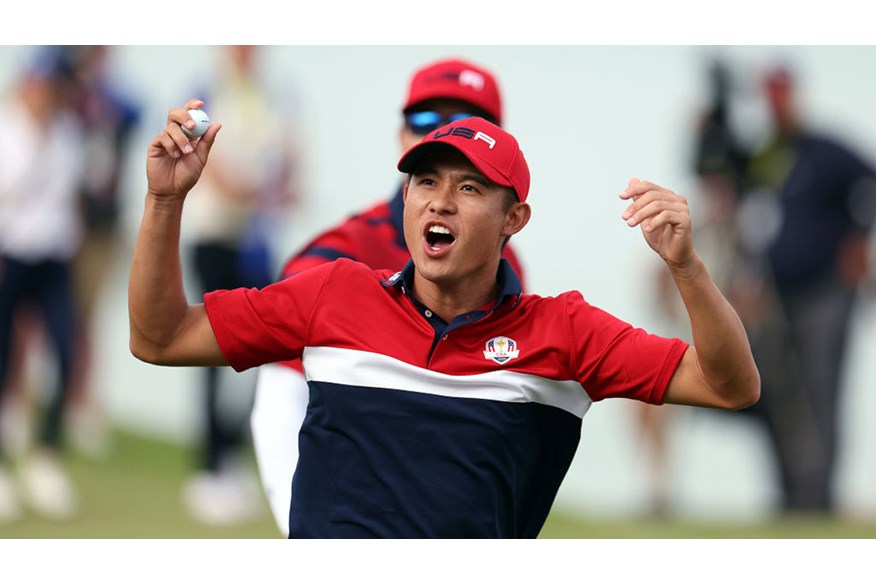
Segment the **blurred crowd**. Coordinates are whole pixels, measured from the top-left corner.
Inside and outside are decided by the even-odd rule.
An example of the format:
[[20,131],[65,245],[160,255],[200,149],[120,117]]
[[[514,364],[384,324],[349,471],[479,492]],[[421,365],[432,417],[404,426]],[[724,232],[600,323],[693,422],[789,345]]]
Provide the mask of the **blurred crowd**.
[[20,516],[24,505],[49,518],[66,519],[77,515],[79,496],[64,467],[64,452],[67,439],[89,455],[104,456],[110,447],[110,436],[100,397],[93,383],[94,367],[100,364],[93,354],[92,332],[96,309],[119,250],[117,237],[121,206],[119,186],[123,164],[141,108],[110,80],[108,65],[108,46],[53,46],[35,48],[0,105],[0,118],[7,128],[0,141],[4,161],[0,167],[0,431],[0,521]]
[[[746,411],[723,414],[762,427],[774,463],[778,513],[836,514],[836,472],[841,451],[841,410],[854,309],[861,296],[874,290],[871,236],[876,213],[876,172],[873,160],[842,139],[808,123],[799,106],[800,72],[783,62],[744,79],[727,63],[716,59],[705,72],[710,92],[696,117],[689,171],[696,179],[697,244],[715,278],[745,324],[763,383],[761,402]],[[112,449],[112,424],[93,378],[101,364],[93,333],[98,305],[119,255],[123,168],[144,107],[110,76],[113,46],[55,46],[35,47],[0,103],[0,280],[0,525],[22,517],[28,510],[53,519],[69,519],[81,513],[80,497],[66,467],[69,446],[89,456],[107,457]],[[187,91],[207,102],[212,119],[223,122],[223,139],[214,150],[209,171],[192,194],[189,257],[197,275],[199,294],[221,288],[266,285],[277,278],[276,263],[294,250],[278,249],[283,218],[306,196],[301,185],[303,143],[297,138],[294,115],[279,115],[271,125],[258,121],[265,111],[283,112],[281,95],[273,91],[260,73],[261,48],[217,47],[218,71]],[[181,497],[192,517],[209,525],[253,521],[263,504],[249,449],[253,378],[206,368],[199,388],[199,441]],[[664,516],[673,512],[670,458],[679,454],[667,444],[668,426],[679,413],[670,407],[638,407],[634,428],[648,451],[650,511]],[[771,117],[763,128],[742,128],[733,108],[754,89]],[[669,319],[683,314],[668,281],[656,277],[656,296]],[[666,334],[685,337],[687,329],[680,323]]]
[[[32,46],[0,106],[0,119],[9,125],[0,142],[5,161],[0,166],[0,514],[0,524],[22,517],[28,509],[48,519],[67,520],[79,516],[81,498],[66,465],[70,447],[87,456],[105,459],[111,454],[112,431],[94,374],[102,364],[92,332],[107,282],[126,246],[120,225],[124,212],[123,173],[144,108],[114,67],[114,46]],[[216,67],[191,87],[179,88],[210,102],[210,114],[226,123],[229,138],[214,150],[215,163],[191,197],[194,221],[189,227],[189,258],[197,273],[197,295],[219,288],[266,285],[275,278],[274,248],[283,228],[284,211],[295,204],[300,194],[300,164],[297,137],[286,98],[268,82],[261,68],[264,50],[253,46],[216,47]],[[249,422],[254,378],[210,368],[203,372],[197,419],[191,421],[198,439],[188,481],[183,485],[181,498],[192,518],[210,525],[251,521],[260,515],[262,497],[248,452]],[[262,123],[267,111],[273,112],[273,124]]]
[[[837,513],[837,470],[842,444],[842,402],[854,310],[862,293],[872,297],[874,269],[869,246],[876,212],[876,170],[873,160],[842,138],[809,122],[802,113],[799,74],[787,63],[774,63],[749,78],[740,78],[730,64],[717,58],[707,69],[709,93],[704,110],[698,113],[692,143],[691,169],[696,178],[700,220],[695,225],[698,249],[706,256],[707,265],[745,325],[762,380],[762,397],[756,405],[735,415],[748,417],[764,430],[780,499],[775,504],[780,513],[829,517]],[[643,434],[653,445],[653,510],[664,513],[668,506],[666,471],[671,454],[666,447],[667,420],[674,412],[641,411]],[[765,126],[754,131],[743,127],[735,110],[753,89],[768,115]],[[665,279],[658,278],[657,295],[666,314],[679,317],[679,304]],[[682,322],[674,334],[684,335]]]

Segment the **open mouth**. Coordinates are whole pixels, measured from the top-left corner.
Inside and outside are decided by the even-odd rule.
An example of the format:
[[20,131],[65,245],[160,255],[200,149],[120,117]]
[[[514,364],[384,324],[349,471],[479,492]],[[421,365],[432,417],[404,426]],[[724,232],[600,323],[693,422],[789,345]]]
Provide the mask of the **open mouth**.
[[451,245],[455,240],[449,229],[440,225],[431,225],[426,232],[426,241],[430,248],[436,251],[443,249]]

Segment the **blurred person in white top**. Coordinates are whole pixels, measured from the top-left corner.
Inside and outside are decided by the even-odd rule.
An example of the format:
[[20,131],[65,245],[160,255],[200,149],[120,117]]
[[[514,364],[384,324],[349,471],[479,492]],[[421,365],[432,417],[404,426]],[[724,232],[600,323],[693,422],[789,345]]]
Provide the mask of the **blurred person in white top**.
[[77,205],[77,192],[82,170],[82,132],[76,118],[66,107],[65,96],[69,73],[60,53],[54,48],[37,49],[12,89],[0,105],[0,216],[0,392],[0,412],[11,389],[10,369],[14,362],[21,363],[27,351],[41,348],[34,342],[13,344],[13,329],[17,319],[28,310],[37,310],[44,329],[57,366],[45,368],[46,373],[56,372],[54,383],[44,381],[47,400],[41,429],[33,447],[16,466],[20,473],[21,491],[16,494],[10,477],[9,448],[0,447],[0,520],[13,518],[20,514],[22,500],[43,515],[58,519],[72,516],[77,510],[76,493],[61,464],[64,406],[70,383],[76,322],[70,264],[80,245],[82,232]]

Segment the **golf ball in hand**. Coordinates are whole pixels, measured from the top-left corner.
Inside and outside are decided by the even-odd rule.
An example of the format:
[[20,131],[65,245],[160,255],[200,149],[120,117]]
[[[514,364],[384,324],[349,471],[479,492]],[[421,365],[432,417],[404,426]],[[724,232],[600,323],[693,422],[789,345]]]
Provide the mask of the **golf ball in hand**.
[[184,126],[180,126],[185,134],[191,137],[202,137],[207,130],[210,124],[209,118],[204,110],[196,109],[191,109],[187,111],[195,123],[195,127],[190,130]]

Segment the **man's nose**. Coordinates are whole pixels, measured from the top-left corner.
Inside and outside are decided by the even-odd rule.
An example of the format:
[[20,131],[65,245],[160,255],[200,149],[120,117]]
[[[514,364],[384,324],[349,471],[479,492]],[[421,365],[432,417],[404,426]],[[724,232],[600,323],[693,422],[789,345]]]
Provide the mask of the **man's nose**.
[[456,193],[455,188],[451,185],[446,185],[434,191],[429,208],[433,211],[439,213],[454,213],[456,210],[456,201],[455,197]]

